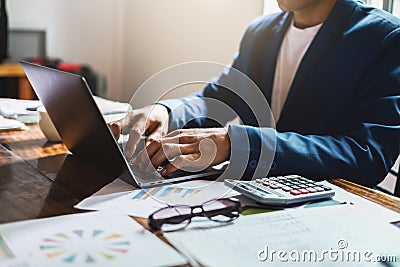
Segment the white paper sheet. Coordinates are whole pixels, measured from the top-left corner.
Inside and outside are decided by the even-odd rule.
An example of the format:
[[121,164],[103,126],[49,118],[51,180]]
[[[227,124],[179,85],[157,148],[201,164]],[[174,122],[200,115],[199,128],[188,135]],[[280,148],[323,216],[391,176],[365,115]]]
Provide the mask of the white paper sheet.
[[[218,198],[235,196],[239,194],[223,184],[224,183],[197,180],[176,184],[168,185],[142,190],[142,189],[129,192],[116,193],[111,187],[116,188],[115,182],[111,183],[108,188],[103,188],[102,191],[114,192],[110,195],[95,195],[85,199],[76,205],[75,208],[86,210],[100,210],[113,208],[118,209],[130,215],[146,218],[155,211],[168,205],[198,205],[210,200]],[[117,182],[117,187],[124,190],[121,186],[121,182]]]
[[335,195],[333,199],[343,203],[344,202],[351,204],[357,207],[359,211],[364,211],[368,213],[376,215],[376,219],[382,220],[384,222],[390,222],[395,220],[399,218],[400,214],[384,207],[380,205],[357,195],[351,193],[341,188],[326,181],[322,181],[323,184],[330,187],[335,191]]
[[[25,100],[6,98],[0,98],[0,114],[9,119],[14,119],[20,122],[30,124],[38,122],[38,114],[35,110],[40,106],[43,106],[39,100]],[[111,122],[123,118],[131,106],[127,103],[123,103],[110,100],[95,96],[94,97],[95,101],[99,108],[102,114],[105,115],[106,122]],[[13,129],[16,127],[12,124],[9,129]],[[1,129],[1,123],[0,126]]]
[[131,218],[117,211],[106,211],[71,215],[0,225],[0,266],[5,267],[22,266],[26,267],[61,266],[122,266],[172,266],[186,263],[185,261],[176,251],[149,232]]
[[[41,106],[41,102],[38,100],[25,100],[5,98],[0,98],[0,115],[3,115],[5,118],[14,119],[21,123],[25,123],[30,124],[38,122],[38,115],[36,111],[35,111],[37,107]],[[10,129],[14,129],[11,126]],[[32,109],[34,110],[27,110]]]
[[4,98],[0,98],[0,114],[9,117],[14,117],[20,115],[35,115],[36,113],[37,112],[28,110],[28,108],[32,108],[34,110],[38,107],[42,105],[40,101],[38,100],[24,100],[16,99]]
[[129,103],[126,103],[118,102],[106,99],[100,97],[94,96],[95,101],[103,115],[116,114],[121,113],[125,113],[129,111],[130,107]]
[[7,130],[18,129],[22,129],[25,125],[25,124],[18,121],[14,119],[10,119],[4,118],[4,117],[0,115],[0,130]]
[[[192,264],[199,262],[207,266],[285,266],[295,263],[294,266],[366,266],[385,266],[373,261],[377,256],[396,257],[397,265],[400,260],[400,229],[394,226],[377,219],[375,214],[371,214],[352,205],[340,205],[320,208],[306,209],[294,209],[287,211],[279,211],[248,216],[242,216],[231,225],[208,229],[191,229],[165,234],[166,238],[179,250],[192,259]],[[390,262],[386,266],[392,266]]]

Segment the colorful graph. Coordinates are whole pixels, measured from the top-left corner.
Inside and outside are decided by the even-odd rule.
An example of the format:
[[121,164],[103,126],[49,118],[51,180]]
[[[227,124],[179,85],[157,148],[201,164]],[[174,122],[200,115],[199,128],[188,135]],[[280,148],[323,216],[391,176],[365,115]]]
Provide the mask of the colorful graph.
[[9,259],[14,258],[14,254],[13,253],[10,249],[8,245],[6,243],[2,236],[0,236],[0,261]]
[[[88,231],[82,230],[75,230],[65,233],[58,233],[50,237],[43,239],[41,244],[39,247],[41,251],[45,254],[45,256],[51,259],[57,259],[65,263],[87,264],[107,260],[112,260],[123,254],[127,253],[130,247],[131,243],[125,239],[122,235],[114,233],[108,233],[102,230],[92,230]],[[86,248],[90,248],[87,253],[78,248],[83,245]]]
[[140,191],[132,197],[132,199],[139,200],[144,200],[148,198],[150,196],[163,198],[164,197],[169,197],[173,196],[181,198],[185,198],[193,196],[198,193],[201,192],[201,189],[196,189],[184,188],[174,187],[165,186],[161,187],[155,187],[148,190],[142,190]]

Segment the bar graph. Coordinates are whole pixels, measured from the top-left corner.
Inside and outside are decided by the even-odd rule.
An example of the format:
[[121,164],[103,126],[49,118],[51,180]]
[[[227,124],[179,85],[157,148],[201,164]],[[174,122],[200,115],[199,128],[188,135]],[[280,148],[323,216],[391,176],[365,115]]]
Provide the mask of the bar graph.
[[5,241],[1,235],[0,238],[0,261],[9,259],[14,258],[14,255]]
[[193,196],[201,192],[201,189],[198,189],[184,188],[167,186],[164,186],[160,187],[155,187],[148,190],[141,190],[135,194],[132,198],[134,200],[145,200],[149,197],[151,196],[159,198],[165,198],[173,196],[176,197],[183,199],[186,198]]

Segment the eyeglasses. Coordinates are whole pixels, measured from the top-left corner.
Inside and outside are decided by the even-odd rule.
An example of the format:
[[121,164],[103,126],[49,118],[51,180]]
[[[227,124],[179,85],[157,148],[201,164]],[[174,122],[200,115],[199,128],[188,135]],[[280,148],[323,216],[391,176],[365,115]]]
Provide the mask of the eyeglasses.
[[148,219],[148,224],[150,228],[156,231],[169,232],[180,230],[186,227],[190,224],[193,217],[205,217],[214,222],[227,223],[239,217],[240,207],[240,203],[238,200],[230,198],[223,199],[218,199],[209,201],[197,206],[193,206],[183,205],[166,207],[159,210],[150,215]]

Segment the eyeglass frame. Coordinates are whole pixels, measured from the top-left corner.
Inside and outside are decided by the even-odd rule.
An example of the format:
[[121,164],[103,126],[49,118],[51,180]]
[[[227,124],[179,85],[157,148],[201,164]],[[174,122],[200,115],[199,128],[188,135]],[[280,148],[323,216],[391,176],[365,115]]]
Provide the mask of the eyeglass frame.
[[[200,205],[191,206],[187,205],[174,205],[162,208],[154,212],[148,217],[147,221],[148,225],[151,229],[155,231],[168,232],[172,232],[182,230],[186,228],[191,222],[193,217],[206,217],[211,221],[228,223],[236,219],[240,216],[240,201],[236,199],[230,198],[224,198],[220,199],[214,199],[207,201]],[[153,219],[154,214],[167,209],[175,208],[180,207],[190,208],[191,210],[190,214],[184,215],[174,216],[169,218],[161,219]],[[180,216],[184,217],[182,218],[188,217],[188,223],[183,227],[178,229],[167,231],[169,230],[161,230],[163,224],[166,224],[172,218],[176,218]],[[216,201],[220,201],[221,200],[226,200],[230,201],[235,204],[233,207],[225,207],[225,208],[208,211],[204,211],[203,206],[209,203]],[[210,215],[228,215],[228,210],[226,214],[220,213],[214,213],[224,209],[229,209],[229,213],[237,211],[237,216],[234,217],[226,216],[231,218],[227,221],[212,220]],[[194,213],[193,211],[200,208],[202,212]]]

